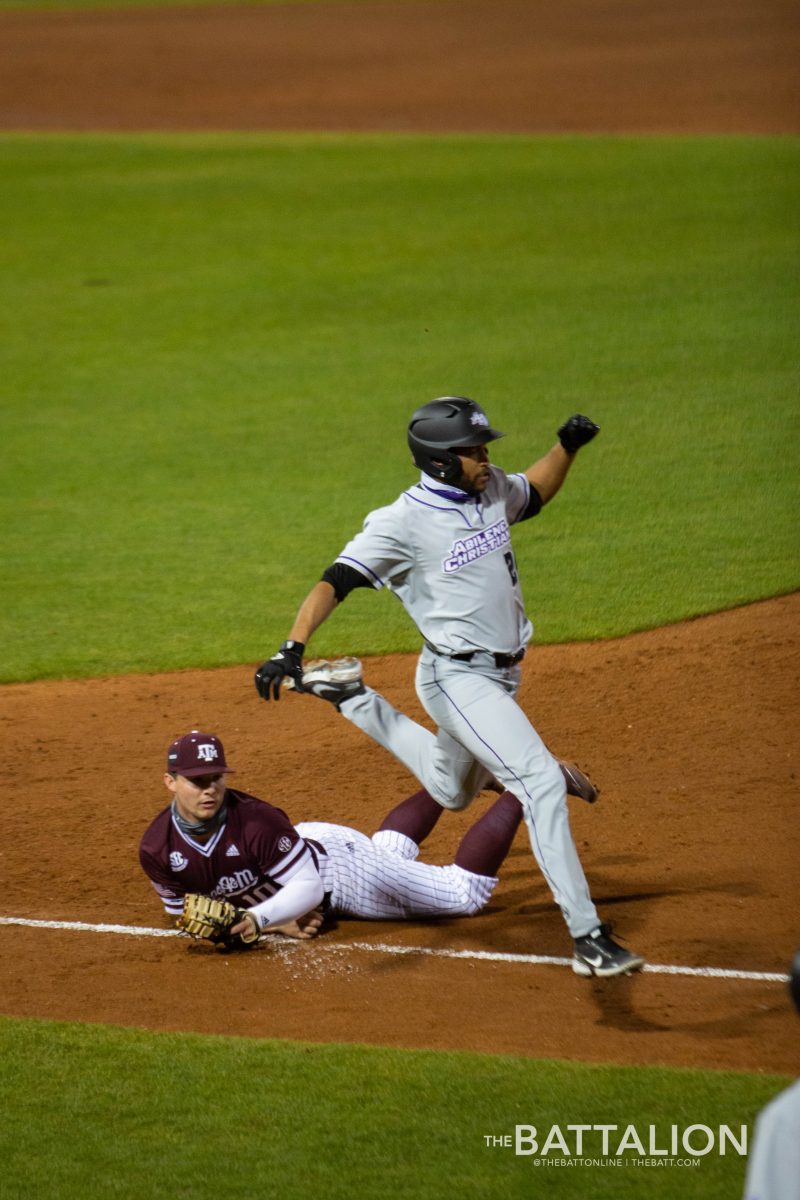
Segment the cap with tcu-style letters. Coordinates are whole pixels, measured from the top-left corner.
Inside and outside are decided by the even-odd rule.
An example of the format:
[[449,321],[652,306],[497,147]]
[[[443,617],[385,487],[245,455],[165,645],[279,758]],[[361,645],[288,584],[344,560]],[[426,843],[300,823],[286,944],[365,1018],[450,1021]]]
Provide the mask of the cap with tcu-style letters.
[[216,736],[194,730],[174,741],[169,748],[167,758],[167,773],[189,777],[216,774],[231,773],[231,769],[227,766],[222,742]]

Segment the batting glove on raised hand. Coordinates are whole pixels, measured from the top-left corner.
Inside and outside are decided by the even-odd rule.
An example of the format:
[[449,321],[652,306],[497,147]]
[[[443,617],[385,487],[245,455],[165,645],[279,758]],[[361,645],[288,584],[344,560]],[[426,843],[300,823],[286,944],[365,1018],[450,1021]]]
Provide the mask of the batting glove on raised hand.
[[599,426],[585,416],[577,414],[568,419],[557,431],[559,440],[563,448],[570,454],[576,453],[578,449],[593,439],[599,431]]
[[293,680],[296,688],[302,690],[302,659],[306,644],[288,639],[282,645],[279,651],[268,660],[259,666],[255,673],[255,686],[260,696],[268,701],[272,698],[279,700],[281,683],[288,674]]

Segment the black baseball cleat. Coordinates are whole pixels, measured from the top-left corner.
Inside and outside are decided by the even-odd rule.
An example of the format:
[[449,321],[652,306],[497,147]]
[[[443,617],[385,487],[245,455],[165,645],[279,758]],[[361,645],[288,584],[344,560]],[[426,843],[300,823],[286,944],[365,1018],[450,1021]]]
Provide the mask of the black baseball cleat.
[[303,671],[301,692],[307,692],[333,703],[338,710],[343,701],[365,692],[362,664],[359,659],[350,656],[334,660],[316,660],[308,664]]
[[572,966],[574,972],[582,976],[610,977],[623,974],[627,975],[639,970],[644,966],[644,959],[619,945],[610,937],[612,926],[606,923],[601,925],[591,934],[575,939]]
[[578,797],[591,804],[595,802],[600,794],[598,789],[578,767],[563,760],[558,760],[560,768],[565,780],[568,794]]

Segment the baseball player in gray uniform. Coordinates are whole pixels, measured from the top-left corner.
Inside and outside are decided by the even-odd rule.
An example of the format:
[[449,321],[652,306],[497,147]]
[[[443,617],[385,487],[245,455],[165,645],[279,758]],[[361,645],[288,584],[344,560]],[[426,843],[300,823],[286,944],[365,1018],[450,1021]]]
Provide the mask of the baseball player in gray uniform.
[[[743,1200],[800,1200],[800,1080],[796,1080],[765,1106],[758,1115],[755,1125],[753,1142],[749,1155]],[[800,1014],[800,949],[794,956],[789,979],[789,992],[795,1007]]]
[[340,694],[327,692],[343,713],[398,757],[442,807],[462,810],[479,792],[496,782],[520,800],[534,855],[574,940],[573,970],[583,976],[626,974],[641,968],[644,959],[619,945],[597,915],[570,831],[564,773],[516,701],[525,651],[534,629],[526,615],[509,528],[536,515],[557,494],[580,448],[596,436],[599,427],[583,415],[574,415],[560,427],[556,444],[524,472],[509,475],[489,463],[488,444],[505,435],[492,428],[483,409],[469,397],[447,396],[428,403],[412,414],[407,441],[422,477],[391,505],[375,510],[303,601],[288,638],[276,654],[257,669],[254,682],[262,699],[279,698],[281,682],[288,676],[299,690],[314,690],[315,679],[303,676],[303,653],[313,633],[355,587],[387,588],[399,598],[425,640],[415,676],[418,697],[439,731],[434,735],[375,698],[359,679],[340,680]]

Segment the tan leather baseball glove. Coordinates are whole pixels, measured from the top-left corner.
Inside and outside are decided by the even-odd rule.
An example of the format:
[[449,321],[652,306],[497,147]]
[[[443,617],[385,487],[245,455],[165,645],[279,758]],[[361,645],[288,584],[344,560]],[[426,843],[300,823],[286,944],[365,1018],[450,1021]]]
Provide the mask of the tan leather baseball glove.
[[197,939],[206,939],[216,943],[234,944],[240,941],[247,943],[257,941],[258,933],[254,926],[251,934],[242,934],[232,937],[231,930],[242,918],[246,910],[238,909],[228,901],[215,899],[201,894],[190,893],[185,896],[183,913],[177,919],[176,924],[179,929]]

